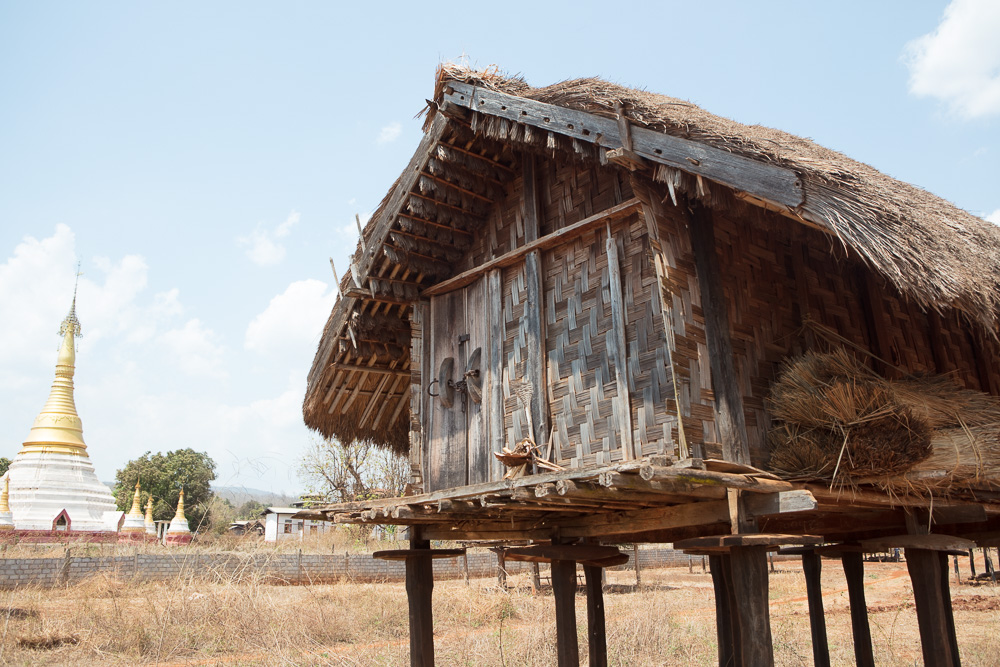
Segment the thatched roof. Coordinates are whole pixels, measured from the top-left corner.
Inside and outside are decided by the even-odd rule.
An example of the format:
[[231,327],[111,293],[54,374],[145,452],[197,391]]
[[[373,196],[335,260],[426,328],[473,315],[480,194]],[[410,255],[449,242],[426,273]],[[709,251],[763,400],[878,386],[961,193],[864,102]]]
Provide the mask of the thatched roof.
[[[649,140],[676,138],[695,150],[712,151],[706,159],[673,159],[657,150],[646,153],[654,179],[698,196],[693,178],[707,178],[714,188],[828,232],[909,298],[928,309],[958,311],[996,336],[1000,303],[1000,229],[915,186],[894,179],[870,167],[806,139],[766,127],[744,125],[709,113],[686,101],[624,87],[594,78],[572,80],[536,89],[520,78],[446,65],[439,69],[423,142],[364,230],[364,249],[359,245],[350,274],[342,282],[342,295],[333,310],[310,373],[304,411],[307,426],[343,439],[369,438],[403,452],[407,447],[409,387],[402,374],[409,366],[407,307],[422,290],[450,276],[455,256],[479,220],[484,221],[494,196],[490,189],[508,179],[521,151],[565,150],[581,158],[608,163],[610,149],[624,145],[611,123],[622,115]],[[535,102],[572,113],[600,131],[583,130],[576,121],[562,124],[532,117]],[[714,156],[739,161],[706,171]],[[486,105],[480,96],[489,93],[507,103],[501,106]],[[359,366],[381,369],[376,374],[352,369]],[[508,110],[522,104],[520,117]],[[361,331],[379,333],[366,338]]]

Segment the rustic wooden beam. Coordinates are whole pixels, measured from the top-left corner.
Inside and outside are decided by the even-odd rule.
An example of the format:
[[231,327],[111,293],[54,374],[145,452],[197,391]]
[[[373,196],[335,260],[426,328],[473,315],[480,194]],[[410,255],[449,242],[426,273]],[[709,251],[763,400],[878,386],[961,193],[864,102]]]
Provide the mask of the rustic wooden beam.
[[429,541],[421,538],[416,528],[411,528],[416,537],[410,541],[411,549],[426,550],[428,555],[424,557],[410,557],[405,560],[405,586],[408,600],[410,639],[410,667],[433,667],[434,661],[432,591],[433,593],[433,570],[430,545]]
[[525,244],[491,260],[485,262],[474,268],[429,287],[422,294],[426,297],[439,295],[468,285],[482,275],[492,270],[514,265],[529,253],[550,248],[577,237],[611,220],[625,216],[638,209],[639,201],[633,198],[553,232],[530,241],[526,240]]
[[603,575],[602,568],[594,565],[584,565],[587,599],[588,631],[588,659],[589,667],[607,667],[607,646],[603,592]]
[[[525,284],[526,298],[524,306],[526,362],[525,379],[532,384],[530,405],[531,421],[533,430],[532,437],[537,445],[544,446],[549,433],[550,413],[548,402],[548,387],[546,374],[545,349],[546,338],[544,328],[543,304],[544,298],[542,279],[543,269],[540,249],[534,249],[525,255]],[[525,245],[538,241],[540,233],[540,203],[538,195],[538,180],[534,155],[524,157],[522,165],[523,216]]]
[[330,363],[327,368],[336,371],[342,370],[349,371],[359,371],[367,373],[388,375],[401,376],[410,376],[411,372],[407,369],[393,369],[380,367],[333,363]]
[[606,225],[606,252],[608,263],[609,287],[612,322],[608,337],[610,362],[615,374],[616,394],[613,403],[616,414],[616,425],[619,431],[618,436],[624,460],[641,458],[641,444],[638,449],[634,448],[631,413],[631,404],[628,377],[628,362],[626,354],[625,310],[624,306],[617,243],[612,233],[610,221]]
[[944,552],[921,549],[906,548],[905,553],[907,568],[910,575],[918,621],[924,664],[945,667],[957,667],[961,665],[955,630],[948,580],[947,556]]
[[735,366],[727,304],[721,281],[721,272],[716,251],[713,214],[711,210],[691,201],[688,226],[700,291],[714,395],[713,403],[716,427],[723,447],[723,454],[726,460],[747,465],[752,463],[748,440],[742,396],[735,370]]
[[741,645],[738,639],[739,627],[734,621],[733,612],[733,593],[731,581],[731,572],[728,554],[709,555],[709,565],[714,587],[719,667],[740,667],[743,663],[742,659],[737,650]]
[[735,616],[739,626],[739,652],[745,665],[752,665],[756,667],[768,667],[774,665],[772,639],[769,618],[767,547],[733,547],[729,553],[732,586],[736,602],[735,609]]
[[576,581],[576,561],[556,560],[551,563],[551,580],[554,594],[557,638],[556,637],[558,663],[559,667],[579,667],[579,650],[577,637],[575,607]]
[[873,647],[864,590],[864,573],[863,556],[860,551],[846,551],[841,553],[841,559],[848,588],[854,649],[856,664],[860,667],[874,667]]
[[[804,200],[802,185],[796,173],[789,169],[742,156],[698,142],[631,125],[632,149],[636,155],[656,163],[668,165],[718,182],[786,208],[799,206]],[[624,147],[622,133],[615,119],[522,98],[456,81],[448,81],[444,101],[479,112],[547,130],[608,149]]]
[[806,583],[811,635],[814,663],[815,667],[830,667],[830,658],[822,596],[821,577],[821,556],[814,550],[806,550],[802,555],[802,562]]

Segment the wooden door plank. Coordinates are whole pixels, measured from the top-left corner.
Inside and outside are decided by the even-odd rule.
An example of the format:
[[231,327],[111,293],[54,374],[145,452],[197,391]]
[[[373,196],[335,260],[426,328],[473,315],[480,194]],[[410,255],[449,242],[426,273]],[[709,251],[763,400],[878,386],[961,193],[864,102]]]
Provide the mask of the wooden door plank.
[[503,328],[502,297],[502,278],[500,269],[493,269],[486,276],[486,291],[488,307],[489,333],[489,343],[484,352],[484,358],[488,359],[488,371],[484,380],[484,400],[488,401],[489,414],[487,420],[489,439],[490,476],[488,481],[501,481],[505,472],[503,464],[491,454],[501,452],[506,438],[504,421],[503,376]]
[[[475,402],[468,394],[465,399],[467,423],[467,458],[468,464],[467,483],[472,484],[487,482],[491,479],[490,471],[493,458],[490,447],[489,426],[488,422],[490,413],[489,404],[485,402],[486,393],[482,392],[482,402]],[[480,380],[486,381],[488,360],[488,348],[491,336],[488,320],[484,315],[487,309],[486,280],[481,279],[465,288],[466,300],[465,310],[466,328],[470,340],[463,346],[461,374],[466,371],[467,362],[477,348],[481,348]]]
[[[525,375],[532,387],[530,408],[534,442],[544,451],[549,432],[550,418],[545,353],[545,337],[543,309],[544,295],[542,285],[543,269],[541,251],[535,250],[525,255],[525,281],[526,301],[524,307],[525,336],[527,361]],[[537,192],[537,174],[534,156],[526,156],[523,161],[523,207],[525,242],[529,243],[539,239],[540,225],[539,202]]]
[[[433,491],[466,485],[468,472],[466,414],[463,410],[466,400],[465,395],[455,391],[454,404],[446,408],[441,398],[431,398],[429,405],[430,422],[428,468],[424,473],[428,488],[424,491]],[[431,302],[431,325],[425,340],[431,351],[428,383],[438,378],[442,362],[449,357],[455,359],[452,381],[461,380],[459,335],[465,334],[465,293],[461,291],[433,298]],[[445,391],[442,381],[434,385],[434,392],[440,394]]]

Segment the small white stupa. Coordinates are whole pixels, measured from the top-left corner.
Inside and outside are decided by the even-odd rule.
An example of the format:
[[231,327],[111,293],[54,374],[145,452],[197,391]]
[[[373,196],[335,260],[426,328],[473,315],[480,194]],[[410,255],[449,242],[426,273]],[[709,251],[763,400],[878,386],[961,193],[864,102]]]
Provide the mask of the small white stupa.
[[147,534],[156,535],[156,530],[155,523],[153,519],[153,505],[152,496],[149,496],[145,511],[144,521],[145,531]]
[[190,543],[192,537],[186,517],[184,513],[184,494],[183,489],[180,492],[176,513],[170,523],[165,536],[165,543],[168,545],[180,545]]
[[27,439],[11,464],[8,473],[10,489],[9,501],[15,528],[21,530],[106,532],[105,513],[114,511],[116,504],[110,489],[98,480],[89,458],[82,434],[82,422],[76,411],[73,388],[75,368],[75,338],[80,335],[80,324],[75,312],[75,292],[72,306],[59,331],[63,338],[57,361],[55,377],[48,400],[37,417]]

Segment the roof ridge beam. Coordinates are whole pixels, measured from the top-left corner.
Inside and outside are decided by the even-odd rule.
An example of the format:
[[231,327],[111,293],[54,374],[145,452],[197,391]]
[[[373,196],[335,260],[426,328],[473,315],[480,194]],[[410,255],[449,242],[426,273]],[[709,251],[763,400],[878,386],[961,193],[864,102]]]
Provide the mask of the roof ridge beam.
[[[665,164],[701,176],[775,204],[793,209],[805,202],[801,179],[793,170],[759,161],[691,140],[630,124],[632,151],[637,155],[656,163]],[[444,101],[458,106],[560,134],[608,149],[624,148],[622,134],[617,120],[589,113],[516,96],[452,80],[447,82]]]

